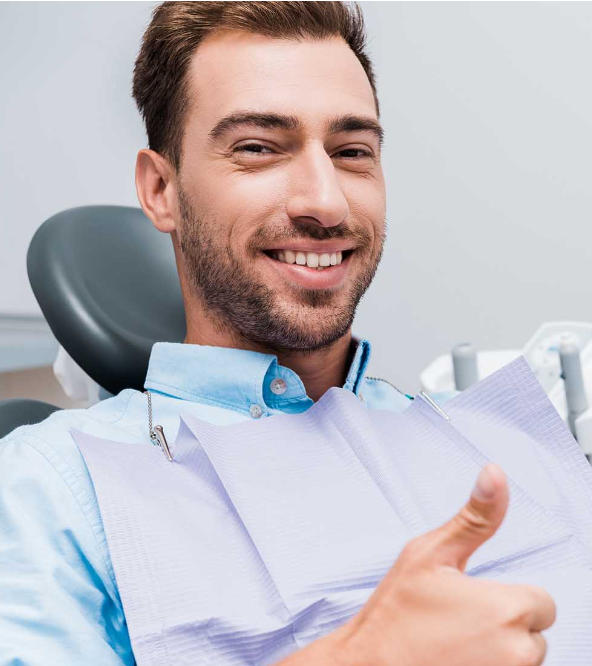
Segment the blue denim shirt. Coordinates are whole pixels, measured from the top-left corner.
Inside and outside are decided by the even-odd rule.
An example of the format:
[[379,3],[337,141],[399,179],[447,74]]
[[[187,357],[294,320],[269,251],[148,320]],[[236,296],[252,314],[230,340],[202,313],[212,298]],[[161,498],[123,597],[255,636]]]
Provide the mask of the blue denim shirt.
[[[147,398],[140,391],[128,389],[87,409],[59,410],[41,423],[17,428],[0,442],[0,666],[121,666],[135,663],[94,489],[82,458],[68,430],[73,428],[116,441],[151,443],[148,433]],[[144,387],[152,392],[154,423],[162,424],[170,444],[174,443],[181,411],[216,424],[230,424],[244,419],[263,418],[279,413],[299,413],[313,405],[298,374],[278,364],[276,356],[243,350],[174,343],[154,344]],[[344,385],[371,408],[401,411],[410,403],[408,398],[387,382],[365,376],[371,347],[364,339],[358,345]]]

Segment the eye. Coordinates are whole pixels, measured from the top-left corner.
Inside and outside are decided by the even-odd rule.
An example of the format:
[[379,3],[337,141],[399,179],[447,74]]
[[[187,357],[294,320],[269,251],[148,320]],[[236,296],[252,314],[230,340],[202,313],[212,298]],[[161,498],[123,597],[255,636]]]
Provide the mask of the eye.
[[255,154],[267,154],[259,149],[268,150],[273,152],[270,148],[261,144],[255,143],[246,144],[240,145],[234,148],[232,152],[234,153],[239,152],[243,152]]
[[368,151],[362,149],[356,148],[350,148],[342,150],[338,154],[344,155],[342,153],[361,153],[361,155],[347,155],[346,157],[347,159],[356,158],[372,157],[372,153]]
[[[243,153],[259,155],[272,154],[276,151],[260,143],[250,143],[248,144],[243,144],[236,147],[231,151],[234,153]],[[336,155],[340,155],[349,160],[352,159],[369,158],[373,158],[373,152],[359,148],[349,148],[338,152]]]

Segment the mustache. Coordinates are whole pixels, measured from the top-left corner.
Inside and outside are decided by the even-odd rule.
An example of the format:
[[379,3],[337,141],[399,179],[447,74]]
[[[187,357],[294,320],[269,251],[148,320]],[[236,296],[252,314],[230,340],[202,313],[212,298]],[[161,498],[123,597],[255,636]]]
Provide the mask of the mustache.
[[256,251],[263,245],[268,246],[272,244],[281,245],[282,241],[291,240],[341,240],[352,241],[356,247],[366,247],[370,245],[372,240],[370,233],[366,229],[348,227],[341,225],[330,227],[324,227],[317,225],[311,225],[306,227],[290,227],[283,229],[261,227],[253,233],[248,244],[250,249]]

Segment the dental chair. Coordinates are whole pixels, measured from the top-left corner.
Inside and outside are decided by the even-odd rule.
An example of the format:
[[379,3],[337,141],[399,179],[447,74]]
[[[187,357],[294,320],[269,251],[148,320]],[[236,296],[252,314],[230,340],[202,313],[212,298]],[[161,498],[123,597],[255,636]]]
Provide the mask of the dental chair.
[[108,392],[114,394],[125,388],[142,390],[152,345],[157,341],[181,342],[185,335],[184,309],[171,240],[168,235],[158,232],[139,208],[108,205],[97,205],[68,209],[53,216],[43,223],[32,238],[27,255],[27,270],[33,292],[54,335],[65,350],[86,373]]
[[[52,216],[43,223],[32,238],[27,255],[27,271],[32,290],[51,329],[60,344],[81,368],[108,393],[115,394],[126,387],[142,391],[152,345],[157,341],[181,342],[186,335],[184,309],[171,240],[168,236],[157,231],[140,208],[110,205],[96,205],[71,208]],[[0,438],[19,425],[41,421],[58,407],[29,400],[13,400],[0,402]]]
[[59,408],[48,403],[40,401],[27,399],[9,399],[0,401],[0,439],[19,426],[37,423],[43,420]]

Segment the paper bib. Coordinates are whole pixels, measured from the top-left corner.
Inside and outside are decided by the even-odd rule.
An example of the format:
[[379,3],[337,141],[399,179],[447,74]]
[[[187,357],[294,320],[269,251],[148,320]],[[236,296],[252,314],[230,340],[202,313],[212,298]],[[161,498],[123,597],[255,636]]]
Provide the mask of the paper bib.
[[444,405],[449,422],[418,397],[403,414],[370,410],[350,392],[334,387],[304,414],[278,416],[226,426],[215,426],[187,415],[182,417],[171,464],[157,446],[112,442],[72,430],[89,470],[97,497],[136,661],[139,666],[272,664],[341,625],[361,608],[408,540],[448,521],[467,500],[480,468],[490,460],[502,465],[510,486],[510,507],[501,528],[469,559],[466,574],[508,582],[542,585],[554,597],[558,610],[556,623],[544,633],[549,645],[545,666],[590,666],[592,662],[592,469],[523,359],[518,359]]

